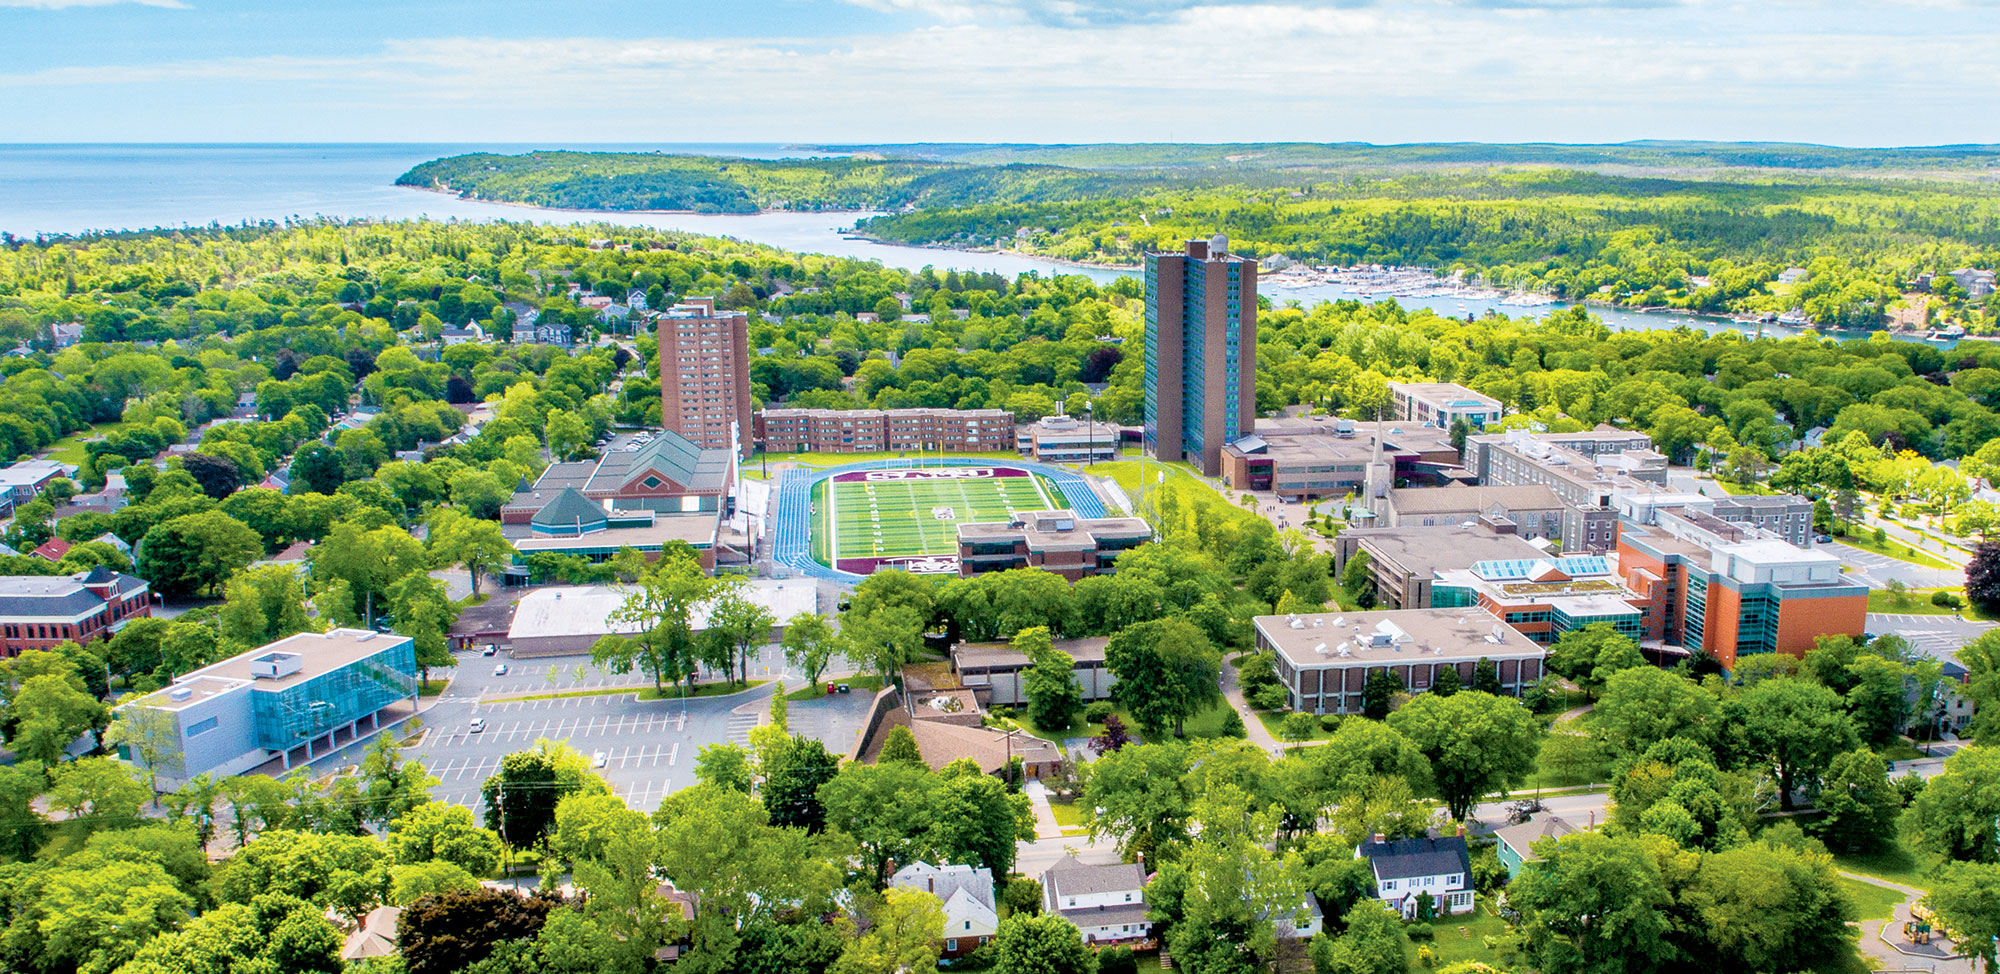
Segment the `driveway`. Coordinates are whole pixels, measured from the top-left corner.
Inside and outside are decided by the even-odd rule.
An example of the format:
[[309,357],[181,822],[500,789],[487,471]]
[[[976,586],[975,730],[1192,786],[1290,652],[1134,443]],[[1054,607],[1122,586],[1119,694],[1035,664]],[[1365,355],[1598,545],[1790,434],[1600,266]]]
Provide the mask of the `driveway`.
[[1932,569],[1834,542],[1817,546],[1839,558],[1850,569],[1850,573],[1873,589],[1883,589],[1891,578],[1899,580],[1909,587],[1927,589],[1955,587],[1964,584],[1964,572]]

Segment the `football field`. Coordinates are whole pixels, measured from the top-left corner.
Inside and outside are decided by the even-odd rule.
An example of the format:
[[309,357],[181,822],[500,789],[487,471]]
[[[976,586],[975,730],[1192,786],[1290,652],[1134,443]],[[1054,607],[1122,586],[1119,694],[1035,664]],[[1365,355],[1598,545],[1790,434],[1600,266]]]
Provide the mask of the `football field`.
[[827,540],[824,548],[815,545],[816,551],[831,553],[834,567],[863,574],[880,567],[901,567],[916,571],[939,570],[956,569],[957,528],[960,524],[1009,520],[1017,512],[1068,508],[1061,491],[1028,471],[998,466],[876,470],[836,475],[814,490],[815,530]]

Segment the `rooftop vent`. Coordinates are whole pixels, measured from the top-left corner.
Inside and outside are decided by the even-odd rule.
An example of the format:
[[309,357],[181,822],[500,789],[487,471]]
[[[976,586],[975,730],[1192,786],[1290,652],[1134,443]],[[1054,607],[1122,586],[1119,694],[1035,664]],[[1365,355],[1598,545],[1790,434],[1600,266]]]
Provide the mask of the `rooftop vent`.
[[186,687],[179,687],[171,690],[169,694],[170,699],[176,701],[184,701],[190,699],[193,694],[192,688]]

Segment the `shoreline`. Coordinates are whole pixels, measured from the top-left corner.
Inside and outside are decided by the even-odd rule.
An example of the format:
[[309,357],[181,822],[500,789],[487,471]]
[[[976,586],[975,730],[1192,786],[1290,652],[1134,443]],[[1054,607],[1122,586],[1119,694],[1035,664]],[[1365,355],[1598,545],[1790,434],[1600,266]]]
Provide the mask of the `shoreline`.
[[[500,205],[547,213],[560,213],[600,217],[594,221],[616,226],[619,214],[739,218],[781,214],[855,214],[855,223],[868,216],[888,215],[889,211],[861,209],[843,210],[802,210],[783,208],[761,208],[750,213],[722,213],[691,210],[614,210],[563,208],[515,201],[463,196],[448,189],[395,184],[396,188],[433,193],[476,203]],[[1082,270],[1128,274],[1141,273],[1143,265],[1067,259],[1022,250],[988,247],[960,247],[890,240],[866,232],[857,226],[831,228],[839,237],[884,246],[952,253],[998,255]],[[1696,312],[1665,305],[1628,306],[1591,296],[1572,301],[1558,302],[1543,309],[1524,308],[1518,310],[1529,313],[1513,317],[1538,318],[1551,311],[1573,306],[1600,308],[1634,314],[1665,314],[1741,326],[1735,315]],[[1778,327],[1809,331],[1838,340],[1841,334],[1864,335],[1881,330],[1900,340],[1928,343],[1936,341],[1923,331],[1903,331],[1886,327],[1866,330],[1829,329],[1810,322],[1803,326],[1768,323]],[[2000,340],[2000,336],[1965,336],[1960,339]],[[673,231],[702,236],[719,236],[698,231]]]

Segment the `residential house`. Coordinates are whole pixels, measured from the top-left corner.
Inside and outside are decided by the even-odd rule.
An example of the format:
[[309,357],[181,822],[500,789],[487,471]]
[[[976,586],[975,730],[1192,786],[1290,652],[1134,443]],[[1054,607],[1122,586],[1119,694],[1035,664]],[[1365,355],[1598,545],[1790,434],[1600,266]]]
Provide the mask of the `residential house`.
[[920,861],[903,867],[893,874],[890,884],[898,888],[919,890],[936,895],[941,902],[945,918],[942,958],[954,959],[970,953],[996,935],[999,922],[991,872],[984,868],[961,864],[933,865]]
[[60,562],[67,554],[72,546],[71,542],[61,539],[50,539],[32,550],[30,554],[51,562]]
[[395,906],[380,906],[366,914],[361,924],[347,936],[341,951],[341,959],[350,962],[395,955],[397,951],[397,921],[402,908]]
[[1045,913],[1062,916],[1078,927],[1086,943],[1096,946],[1149,940],[1151,928],[1144,896],[1147,877],[1142,866],[1130,863],[1086,866],[1072,853],[1041,874]]
[[68,322],[66,323],[53,323],[49,326],[51,342],[56,349],[67,348],[77,344],[83,340],[84,326],[81,322]]
[[474,322],[463,326],[446,326],[441,333],[441,341],[443,345],[448,346],[472,343],[480,343],[485,341],[485,333],[483,328]]
[[627,292],[625,304],[634,309],[647,310],[649,306],[645,289],[633,288]]
[[1468,845],[1462,835],[1421,837],[1387,840],[1383,834],[1378,833],[1357,847],[1356,857],[1369,860],[1378,898],[1407,918],[1417,916],[1424,894],[1429,894],[1434,910],[1440,915],[1471,912],[1474,902]]
[[58,478],[74,478],[78,472],[78,466],[50,460],[35,459],[19,461],[0,469],[0,491],[4,491],[7,501],[13,504],[22,504],[32,500]]
[[1507,870],[1510,879],[1517,878],[1525,863],[1538,859],[1532,847],[1544,838],[1555,839],[1578,830],[1558,816],[1545,816],[1540,819],[1509,826],[1495,831],[1494,835],[1498,842],[1497,853],[1499,861]]
[[30,649],[49,649],[64,642],[86,643],[115,634],[130,618],[150,615],[149,585],[145,580],[100,566],[69,576],[0,576],[0,657],[10,657]]

